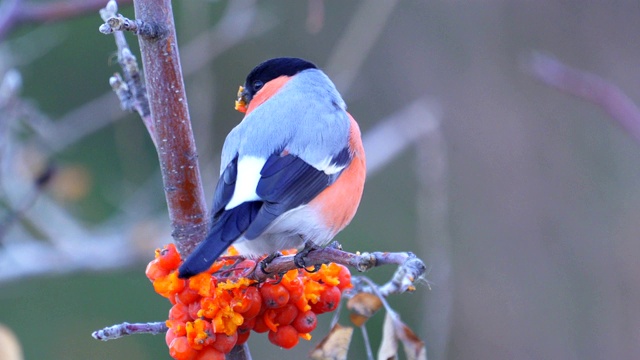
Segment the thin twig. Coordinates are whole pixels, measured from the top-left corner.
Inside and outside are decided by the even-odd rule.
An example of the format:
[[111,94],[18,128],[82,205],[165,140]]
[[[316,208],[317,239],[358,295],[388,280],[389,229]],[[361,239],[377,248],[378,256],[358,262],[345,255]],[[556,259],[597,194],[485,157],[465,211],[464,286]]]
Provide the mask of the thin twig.
[[92,337],[98,340],[105,341],[117,339],[128,335],[139,334],[150,334],[155,335],[165,333],[167,332],[168,328],[164,322],[136,323],[131,323],[125,322],[120,324],[107,327],[92,333]]
[[120,14],[114,14],[105,19],[105,23],[99,27],[99,31],[104,34],[111,34],[120,31],[129,31],[135,34],[149,39],[153,39],[164,35],[166,31],[161,24],[147,23],[138,19],[134,19],[134,20],[127,18]]
[[[0,39],[3,39],[12,30],[21,25],[28,23],[39,23],[60,21],[86,14],[93,12],[104,6],[104,0],[62,0],[54,2],[27,2],[20,0],[3,1],[0,7]],[[130,4],[133,0],[121,0],[120,4]]]
[[[118,51],[118,62],[123,72],[124,77],[117,73],[110,78],[109,82],[113,90],[119,98],[122,109],[129,111],[138,113],[147,129],[153,143],[157,148],[157,143],[154,124],[150,113],[149,102],[146,89],[136,58],[131,51],[123,33],[119,31],[114,33],[115,40]],[[115,0],[110,0],[104,8],[100,10],[100,15],[105,22],[117,16],[118,6]]]
[[605,79],[591,73],[571,67],[550,56],[534,52],[527,66],[533,76],[544,83],[557,89],[597,105],[605,111],[627,132],[637,141],[640,142],[640,108],[618,87]]
[[367,355],[367,360],[374,360],[374,358],[371,345],[366,327],[366,323],[359,327],[362,333],[365,347]]

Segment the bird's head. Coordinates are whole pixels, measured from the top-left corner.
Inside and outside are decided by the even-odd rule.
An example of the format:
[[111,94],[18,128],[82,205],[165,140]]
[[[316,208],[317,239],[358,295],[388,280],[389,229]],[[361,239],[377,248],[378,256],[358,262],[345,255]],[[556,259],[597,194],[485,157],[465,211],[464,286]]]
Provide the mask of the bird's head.
[[235,109],[245,114],[251,101],[260,90],[272,80],[285,76],[291,77],[304,70],[318,68],[315,64],[299,58],[282,57],[268,60],[258,65],[249,73],[243,86],[239,87],[235,104]]

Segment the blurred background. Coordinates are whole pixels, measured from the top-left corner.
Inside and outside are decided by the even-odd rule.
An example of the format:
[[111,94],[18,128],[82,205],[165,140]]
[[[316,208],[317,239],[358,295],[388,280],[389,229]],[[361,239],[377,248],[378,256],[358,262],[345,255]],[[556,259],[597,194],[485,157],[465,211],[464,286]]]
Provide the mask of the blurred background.
[[[173,3],[189,102],[207,198],[211,198],[218,171],[219,152],[225,136],[243,116],[232,109],[237,89],[253,66],[270,57],[297,56],[316,62],[335,82],[364,133],[370,161],[377,164],[369,177],[357,218],[337,237],[347,251],[413,251],[427,263],[430,287],[422,283],[415,293],[391,296],[390,303],[426,343],[429,359],[640,359],[640,221],[640,146],[597,106],[537,82],[523,66],[534,50],[552,54],[565,63],[599,75],[621,88],[631,99],[640,99],[640,45],[640,4],[636,1],[597,2],[573,1],[281,1],[277,2],[188,0]],[[107,79],[118,70],[113,38],[99,33],[100,17],[93,11],[69,20],[33,23],[4,29],[0,51],[0,157],[0,322],[17,334],[26,359],[170,359],[162,336],[140,335],[104,343],[91,339],[91,331],[117,323],[165,320],[170,304],[155,294],[143,271],[155,248],[172,240],[155,150],[139,117],[121,111]],[[300,358],[327,332],[330,315],[325,315],[311,342],[303,342],[293,351],[280,350],[255,333],[249,341],[255,359]],[[375,352],[380,341],[383,316],[378,314],[367,325]],[[361,334],[356,330],[349,358],[365,358]],[[379,268],[366,274],[379,283],[387,281],[394,269]],[[42,191],[35,186],[36,177],[54,167],[54,175]],[[6,24],[12,6],[27,2],[3,0],[0,6]],[[133,19],[133,8],[123,5],[120,12]],[[126,34],[136,55],[137,40]]]

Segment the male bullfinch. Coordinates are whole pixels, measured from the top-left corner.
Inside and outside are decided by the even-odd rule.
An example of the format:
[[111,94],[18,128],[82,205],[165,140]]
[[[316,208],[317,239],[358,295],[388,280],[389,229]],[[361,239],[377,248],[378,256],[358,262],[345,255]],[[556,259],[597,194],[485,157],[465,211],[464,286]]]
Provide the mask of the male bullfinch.
[[261,63],[251,71],[238,93],[235,109],[246,113],[243,121],[231,131],[224,143],[221,159],[221,174],[214,195],[211,226],[207,236],[179,268],[179,277],[188,278],[206,270],[232,243],[242,256],[257,256],[293,248],[317,248],[326,246],[352,219],[361,199],[365,178],[365,156],[358,125],[346,110],[346,105],[330,79],[312,63],[298,58],[276,58]]

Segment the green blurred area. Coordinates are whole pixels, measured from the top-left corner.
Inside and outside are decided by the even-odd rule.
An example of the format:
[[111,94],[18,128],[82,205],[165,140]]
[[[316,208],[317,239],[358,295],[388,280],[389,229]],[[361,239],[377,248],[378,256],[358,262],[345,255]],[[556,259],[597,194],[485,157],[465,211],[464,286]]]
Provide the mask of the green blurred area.
[[[399,1],[384,22],[363,24],[362,37],[377,29],[381,31],[343,98],[365,134],[384,118],[422,97],[435,99],[443,114],[441,132],[446,143],[444,153],[426,154],[446,158],[446,172],[437,187],[446,191],[441,225],[446,236],[426,226],[416,211],[422,200],[417,174],[424,171],[413,146],[368,180],[360,210],[351,225],[337,237],[348,251],[413,251],[428,263],[432,289],[419,285],[417,293],[393,296],[390,303],[428,345],[430,359],[618,359],[640,357],[638,238],[640,149],[601,109],[535,82],[523,69],[522,62],[534,49],[552,53],[565,62],[603,76],[619,86],[633,99],[640,99],[637,38],[640,28],[640,6],[631,0],[605,4],[576,1],[510,2]],[[158,321],[166,317],[170,304],[155,294],[144,274],[144,262],[133,268],[110,272],[55,275],[0,284],[0,321],[15,330],[29,359],[169,359],[162,336],[140,335],[105,343],[91,339],[91,331],[120,322]],[[277,56],[299,56],[325,67],[366,1],[320,2],[324,9],[322,27],[315,33],[307,26],[311,1],[257,2],[257,17],[246,27],[269,29],[234,45],[186,79],[188,97],[208,199],[213,192],[220,148],[228,132],[243,116],[233,110],[234,96],[249,70],[260,61]],[[24,84],[23,94],[53,119],[64,119],[66,113],[109,91],[108,78],[118,70],[112,37],[99,34],[97,13],[62,23],[24,26],[9,37]],[[81,221],[93,225],[108,219],[142,185],[159,189],[148,205],[158,214],[166,213],[155,151],[138,117],[128,115],[54,155],[59,164],[82,166],[91,176],[91,189],[82,199],[65,205]],[[220,19],[229,2],[192,0],[173,3],[181,49]],[[312,341],[289,353],[268,344],[265,336],[252,336],[250,342],[255,359],[303,358],[311,346],[326,333],[330,315],[325,315]],[[383,319],[380,314],[367,325],[373,345],[379,344]],[[349,358],[364,359],[362,340],[357,331]],[[380,283],[388,280],[394,269],[383,268],[366,274]],[[20,55],[39,53],[35,60],[22,65]],[[131,46],[137,54],[137,40],[127,34]],[[129,6],[120,10],[125,16],[134,17]]]

